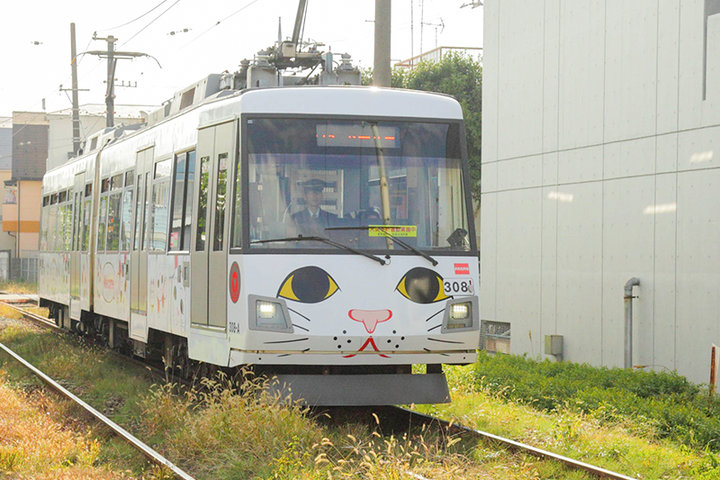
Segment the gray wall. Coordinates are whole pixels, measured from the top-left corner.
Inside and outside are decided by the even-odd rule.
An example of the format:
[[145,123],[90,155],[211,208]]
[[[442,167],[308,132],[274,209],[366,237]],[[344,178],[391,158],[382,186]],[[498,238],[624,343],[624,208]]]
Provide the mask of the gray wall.
[[[483,320],[512,323],[512,351],[542,357],[543,334],[564,334],[566,360],[614,366],[623,364],[623,285],[632,275],[642,279],[635,302],[634,363],[678,371],[698,382],[708,381],[710,343],[720,344],[720,61],[720,0],[488,0],[485,4],[484,47],[481,295]],[[703,100],[703,82],[708,86]]]
[[11,170],[12,150],[12,125],[10,122],[9,128],[0,127],[0,170]]

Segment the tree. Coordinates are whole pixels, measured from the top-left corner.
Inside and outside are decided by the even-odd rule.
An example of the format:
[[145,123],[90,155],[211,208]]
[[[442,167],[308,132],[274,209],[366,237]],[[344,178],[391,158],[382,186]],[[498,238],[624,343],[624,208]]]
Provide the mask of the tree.
[[395,69],[392,74],[391,85],[396,88],[403,88],[444,93],[453,96],[462,106],[466,130],[470,179],[474,199],[479,201],[480,195],[481,160],[481,131],[482,123],[481,119],[482,103],[482,66],[471,58],[457,53],[450,53],[437,62],[423,61],[411,70]]

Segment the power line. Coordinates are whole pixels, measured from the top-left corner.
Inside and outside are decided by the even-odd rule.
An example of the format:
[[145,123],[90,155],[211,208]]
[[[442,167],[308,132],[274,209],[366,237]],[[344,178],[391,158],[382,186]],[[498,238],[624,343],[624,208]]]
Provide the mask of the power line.
[[127,22],[117,26],[111,27],[104,29],[102,29],[103,31],[112,30],[116,29],[121,28],[135,22],[136,21],[147,15],[155,10],[163,4],[167,2],[169,0],[162,0],[162,1],[141,15]]
[[184,48],[191,44],[222,23],[237,14],[249,7],[258,2],[260,0],[252,0],[234,12],[221,19],[187,43],[180,48]]
[[166,13],[182,0],[177,0],[172,4],[165,10],[147,24],[122,44],[119,46],[123,46],[125,45],[141,33]]

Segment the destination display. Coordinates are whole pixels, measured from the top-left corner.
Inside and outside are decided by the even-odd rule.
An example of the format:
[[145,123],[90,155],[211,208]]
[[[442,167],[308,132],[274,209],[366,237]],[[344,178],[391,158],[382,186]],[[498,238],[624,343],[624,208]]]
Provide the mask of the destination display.
[[375,125],[364,123],[351,124],[345,123],[324,123],[316,125],[316,131],[317,145],[323,147],[333,147],[400,148],[400,143],[398,137],[398,127]]

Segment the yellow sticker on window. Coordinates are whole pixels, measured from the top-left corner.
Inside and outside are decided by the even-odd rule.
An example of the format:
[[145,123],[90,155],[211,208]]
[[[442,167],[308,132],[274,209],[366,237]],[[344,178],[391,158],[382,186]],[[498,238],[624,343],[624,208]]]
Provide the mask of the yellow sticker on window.
[[381,237],[385,236],[385,232],[390,235],[396,237],[417,237],[417,225],[369,225],[368,235],[371,237]]

